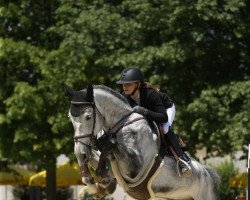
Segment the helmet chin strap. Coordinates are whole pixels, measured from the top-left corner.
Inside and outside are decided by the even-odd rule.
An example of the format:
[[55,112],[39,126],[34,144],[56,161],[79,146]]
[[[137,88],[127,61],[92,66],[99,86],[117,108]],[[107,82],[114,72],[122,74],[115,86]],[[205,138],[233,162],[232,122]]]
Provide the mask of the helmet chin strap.
[[130,95],[133,96],[138,89],[139,89],[140,83],[138,83],[135,89],[134,89]]

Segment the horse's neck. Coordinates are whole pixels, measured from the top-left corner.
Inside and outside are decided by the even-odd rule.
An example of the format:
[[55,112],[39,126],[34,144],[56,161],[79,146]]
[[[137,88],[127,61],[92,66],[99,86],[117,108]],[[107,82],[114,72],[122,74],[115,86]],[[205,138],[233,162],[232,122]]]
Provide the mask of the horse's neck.
[[[153,131],[145,120],[140,120],[125,127],[126,128],[119,131],[116,136],[119,144],[119,147],[115,154],[116,159],[119,161],[118,164],[120,171],[122,175],[127,181],[132,182],[137,182],[144,174],[148,166],[158,151],[157,142],[153,138]],[[102,117],[104,117],[103,129],[107,130],[115,125],[121,119],[132,111],[131,107],[121,99],[106,91],[101,89],[96,88],[94,91],[94,97],[96,106]],[[131,121],[139,116],[138,114],[134,113],[126,120]]]
[[104,123],[104,129],[110,128],[116,124],[120,119],[132,111],[132,109],[129,105],[125,103],[121,100],[113,95],[108,93],[103,90],[99,89],[95,89],[94,92],[95,103],[97,108],[102,116],[103,116],[105,120]]
[[[145,173],[148,167],[158,152],[158,145],[157,147],[158,140],[150,126],[148,124],[146,120],[140,120],[136,122],[129,125],[117,133],[117,139],[119,144],[118,149],[115,153],[116,160],[118,161],[118,165],[121,173],[124,178],[129,182],[134,183],[140,180]],[[134,114],[127,120],[131,121],[141,116]]]

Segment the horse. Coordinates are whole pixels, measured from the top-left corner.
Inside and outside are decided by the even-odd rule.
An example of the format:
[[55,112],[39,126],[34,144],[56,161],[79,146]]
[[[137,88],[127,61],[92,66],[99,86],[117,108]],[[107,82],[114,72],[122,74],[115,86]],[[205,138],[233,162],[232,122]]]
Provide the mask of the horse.
[[[112,168],[112,174],[122,188],[131,196],[136,199],[160,199],[183,200],[219,200],[218,190],[219,176],[215,170],[210,167],[203,165],[190,156],[192,173],[189,177],[179,177],[175,159],[171,156],[166,154],[162,159],[159,159],[160,141],[157,131],[149,122],[146,118],[139,114],[134,112],[124,96],[109,87],[102,85],[89,85],[83,90],[77,91],[65,84],[66,93],[71,100],[69,116],[74,128],[74,132],[75,146],[74,151],[83,175],[82,181],[86,184],[93,184],[93,179],[85,166],[93,159],[92,155],[95,150],[93,148],[98,133],[102,131],[113,133],[117,141],[117,145],[109,154],[109,158]],[[147,197],[133,196],[133,192],[138,192],[136,186],[144,181],[146,176],[150,172],[152,176],[146,181],[146,189],[149,194]],[[157,168],[151,173],[152,169],[156,162],[158,162]]]

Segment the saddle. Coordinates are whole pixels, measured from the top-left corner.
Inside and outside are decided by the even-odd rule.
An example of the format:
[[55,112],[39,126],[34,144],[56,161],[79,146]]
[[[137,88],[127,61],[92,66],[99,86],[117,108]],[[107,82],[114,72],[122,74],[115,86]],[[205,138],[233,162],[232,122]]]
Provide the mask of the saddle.
[[[170,157],[174,158],[177,158],[177,156],[174,150],[168,142],[164,138],[164,132],[162,126],[159,124],[157,124],[157,126],[161,140],[161,142],[160,153],[163,149],[164,152],[162,152],[163,154],[163,158],[167,153]],[[189,160],[191,159],[186,155],[185,151],[187,150],[186,144],[182,138],[177,134],[176,135],[176,136],[179,142],[181,148],[183,152],[185,157]],[[165,155],[164,153],[165,151]]]
[[[159,154],[160,154],[162,158],[166,155],[167,155],[173,158],[177,159],[178,158],[174,150],[171,146],[168,141],[165,140],[164,135],[164,131],[161,125],[162,124],[157,123],[154,121],[152,121],[148,120],[149,124],[152,129],[154,129],[157,134],[157,137],[159,137],[161,142],[160,143],[160,147]],[[187,160],[191,160],[190,159],[186,154],[185,151],[187,151],[186,143],[184,141],[178,134],[175,134],[179,142],[179,143],[184,155],[187,159]]]

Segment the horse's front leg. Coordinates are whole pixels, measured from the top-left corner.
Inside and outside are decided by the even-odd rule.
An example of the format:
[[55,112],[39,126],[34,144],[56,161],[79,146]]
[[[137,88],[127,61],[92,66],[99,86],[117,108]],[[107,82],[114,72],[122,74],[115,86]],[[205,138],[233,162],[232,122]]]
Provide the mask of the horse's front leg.
[[95,180],[91,174],[89,170],[88,164],[84,164],[80,166],[80,168],[82,176],[82,180],[83,184],[87,186],[87,192],[91,194],[95,197],[97,198],[101,198],[105,196],[105,189],[102,185],[95,181]]
[[111,194],[115,191],[116,187],[116,180],[110,176],[110,175],[104,178],[99,176],[97,176],[96,171],[97,170],[101,155],[99,151],[92,149],[90,158],[88,162],[88,164],[84,163],[83,164],[79,158],[78,161],[80,168],[82,176],[82,181],[85,186],[86,184],[86,190],[95,197],[100,198],[102,197],[106,194],[104,193]]
[[95,155],[91,155],[94,153],[85,145],[80,144],[82,143],[75,143],[74,150],[80,169],[82,177],[82,183],[87,186],[87,189],[89,193],[94,195],[98,197],[99,198],[103,197],[105,194],[105,190],[94,178],[90,172],[88,165],[88,164],[91,159],[93,164],[99,163],[95,161],[98,160],[98,152],[95,152]]

